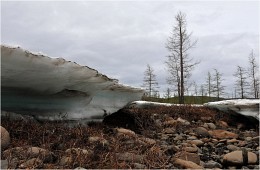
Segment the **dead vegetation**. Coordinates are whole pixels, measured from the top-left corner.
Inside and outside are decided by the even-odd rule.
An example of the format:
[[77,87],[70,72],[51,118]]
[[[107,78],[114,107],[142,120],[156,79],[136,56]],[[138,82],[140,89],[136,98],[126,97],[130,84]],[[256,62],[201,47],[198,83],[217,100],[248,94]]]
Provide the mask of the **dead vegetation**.
[[[102,123],[91,123],[87,126],[68,127],[61,122],[50,122],[46,121],[41,123],[19,120],[11,121],[7,119],[2,119],[1,125],[9,131],[11,139],[11,144],[8,148],[23,147],[28,147],[30,146],[43,148],[51,152],[52,158],[42,162],[35,160],[35,168],[56,169],[62,168],[71,169],[79,167],[90,168],[102,168],[117,169],[136,168],[136,163],[142,164],[149,168],[166,168],[171,158],[167,156],[168,151],[163,150],[156,144],[149,144],[139,141],[140,137],[148,137],[154,139],[157,134],[164,128],[156,123],[157,119],[165,120],[167,115],[175,119],[180,118],[188,120],[190,122],[211,122],[215,123],[220,120],[224,120],[228,123],[233,122],[236,118],[231,115],[221,113],[218,111],[202,107],[180,106],[174,106],[172,107],[160,107],[149,109],[123,109],[113,114],[106,117]],[[14,155],[7,156],[1,152],[1,159],[7,158],[12,168],[24,168],[18,165],[26,162],[31,157],[23,152],[20,152],[22,158],[17,162],[13,161]],[[116,127],[121,127],[132,130],[138,135],[117,135],[115,131]],[[180,131],[184,131],[195,126],[194,124],[183,126],[176,124],[176,132]],[[127,153],[133,155],[129,161],[119,158],[125,155],[117,155],[120,153]],[[100,139],[94,142],[90,142],[89,138],[94,136]],[[244,128],[249,123],[243,120]],[[81,148],[79,150],[72,148]],[[65,164],[61,162],[65,160]]]

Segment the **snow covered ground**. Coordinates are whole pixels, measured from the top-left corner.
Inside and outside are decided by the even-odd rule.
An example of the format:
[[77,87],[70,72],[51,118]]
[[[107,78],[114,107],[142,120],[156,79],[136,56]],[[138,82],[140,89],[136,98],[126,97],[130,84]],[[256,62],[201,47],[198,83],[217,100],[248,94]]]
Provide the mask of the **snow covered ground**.
[[[258,99],[238,99],[234,100],[226,100],[222,101],[205,103],[204,105],[191,105],[195,107],[199,107],[203,106],[211,108],[215,108],[222,111],[227,111],[231,110],[239,114],[241,114],[245,116],[253,117],[255,119],[259,120],[259,106],[260,100]],[[160,106],[180,106],[180,104],[159,103],[158,102],[138,101],[134,101],[126,106],[126,107],[131,108],[148,108]]]
[[[156,102],[144,101],[135,101],[130,103],[125,107],[132,108],[148,108],[162,106],[181,106],[181,104],[177,104],[163,103]],[[197,107],[204,106],[202,105],[192,104],[192,106]]]
[[215,108],[216,108],[220,110],[225,111],[231,110],[243,115],[253,117],[259,120],[259,109],[260,99],[237,99],[233,100],[227,100],[215,102],[210,102],[203,105],[208,107]]
[[28,114],[40,119],[78,119],[103,117],[103,115],[115,112],[123,107],[128,103],[136,100],[140,100],[144,92],[142,89],[119,84],[117,79],[111,79],[95,70],[86,66],[80,66],[79,64],[65,60],[61,58],[52,58],[39,54],[32,53],[19,48],[9,47],[1,45],[1,110],[23,114]]

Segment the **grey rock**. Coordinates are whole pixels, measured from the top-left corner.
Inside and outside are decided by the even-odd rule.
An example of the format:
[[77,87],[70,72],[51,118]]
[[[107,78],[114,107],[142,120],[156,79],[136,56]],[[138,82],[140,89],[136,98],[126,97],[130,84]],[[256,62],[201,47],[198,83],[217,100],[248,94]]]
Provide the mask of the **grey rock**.
[[192,140],[188,142],[191,144],[193,144],[197,146],[203,146],[204,144],[204,142],[200,140]]
[[183,140],[183,136],[181,135],[177,135],[174,139],[175,141],[182,140]]
[[187,152],[194,153],[195,153],[199,150],[198,149],[197,147],[187,147],[183,149]]
[[203,168],[199,165],[191,161],[189,161],[177,158],[173,158],[172,161],[174,166],[178,167],[176,168],[187,169],[201,169]]
[[233,151],[241,149],[240,148],[234,145],[227,145],[227,148],[229,151]]
[[73,170],[87,170],[87,169],[80,167],[78,167]]
[[8,167],[8,161],[6,160],[1,160],[1,169],[7,169]]
[[71,164],[73,162],[73,158],[70,156],[64,156],[60,159],[59,164],[59,165],[63,165],[62,166]]
[[184,125],[190,125],[190,122],[186,120],[179,117],[177,120],[179,122]]
[[216,129],[216,125],[213,123],[206,123],[209,128],[212,129]]
[[37,158],[33,158],[31,159],[30,159],[20,165],[19,168],[26,168],[30,169],[41,168],[43,165],[43,161],[41,159]]
[[255,136],[257,137],[254,137],[250,140],[258,142],[260,141],[260,136]]
[[208,131],[208,130],[203,127],[197,127],[199,128],[195,128],[194,131],[195,134],[200,137],[210,137],[211,136]]
[[170,137],[169,136],[164,134],[161,136],[161,140],[166,140]]
[[133,163],[134,168],[137,169],[145,169],[146,167],[146,165],[138,163]]
[[2,128],[0,129],[1,135],[1,149],[3,149],[7,148],[10,144],[10,137],[9,133],[4,127],[0,126]]
[[247,169],[251,169],[246,166],[242,166],[241,170],[242,168],[242,170]]
[[12,159],[13,157],[17,157],[19,159],[38,158],[39,158],[44,162],[49,162],[53,160],[53,153],[45,149],[38,147],[15,147],[4,151],[3,153],[3,157],[6,159]]
[[173,155],[181,149],[177,146],[173,145],[169,145],[165,148],[164,149],[165,151],[163,152],[167,155],[172,156]]
[[211,168],[209,169],[218,168],[222,168],[222,165],[219,163],[212,160],[210,160],[210,161],[205,163],[204,166],[206,168]]
[[199,165],[200,163],[200,156],[199,155],[195,153],[191,153],[187,152],[183,151],[185,152],[182,152],[178,154],[180,156],[177,156],[181,159],[193,162]]
[[198,138],[195,136],[190,136],[186,139],[189,140],[196,140]]
[[252,137],[246,137],[245,140],[247,141],[251,141],[252,139]]

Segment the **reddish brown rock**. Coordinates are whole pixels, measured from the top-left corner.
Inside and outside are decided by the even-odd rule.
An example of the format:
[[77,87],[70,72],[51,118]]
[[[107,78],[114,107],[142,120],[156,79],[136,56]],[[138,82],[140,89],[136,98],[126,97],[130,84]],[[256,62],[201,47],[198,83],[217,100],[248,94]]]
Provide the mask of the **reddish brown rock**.
[[229,127],[230,126],[226,123],[228,122],[223,121],[219,121],[218,124],[220,127],[225,128]]
[[238,138],[238,134],[233,133],[225,130],[212,130],[214,131],[209,131],[209,132],[213,138],[220,139],[231,139],[235,138],[234,139]]
[[178,158],[188,161],[195,162],[193,163],[200,164],[200,159],[199,155],[195,153],[192,153],[186,152],[185,151],[180,153],[179,154]]

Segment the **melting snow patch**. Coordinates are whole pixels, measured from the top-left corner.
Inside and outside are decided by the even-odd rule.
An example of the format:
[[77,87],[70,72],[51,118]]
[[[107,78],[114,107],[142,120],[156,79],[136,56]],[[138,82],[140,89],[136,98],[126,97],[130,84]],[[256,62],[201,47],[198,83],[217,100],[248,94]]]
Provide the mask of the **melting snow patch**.
[[255,119],[259,120],[259,108],[260,100],[258,99],[238,99],[234,100],[227,100],[215,102],[210,102],[203,105],[205,106],[218,109],[224,111],[226,111],[231,110],[243,115],[255,118]]

